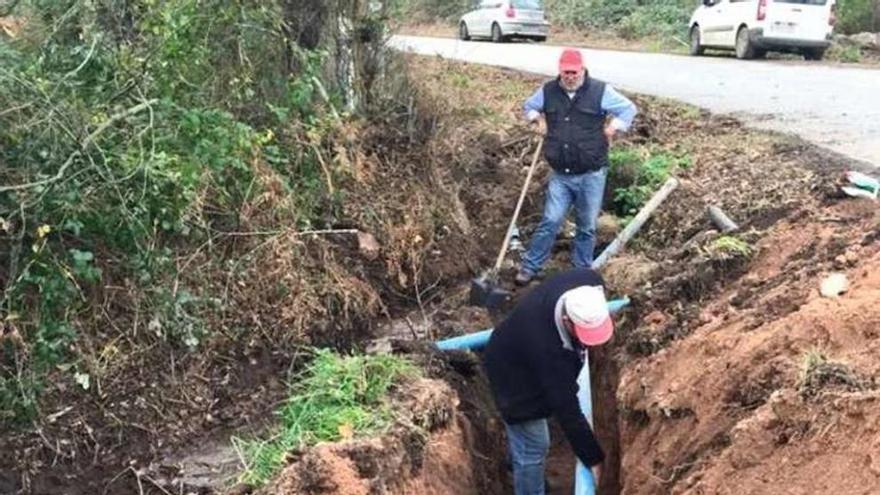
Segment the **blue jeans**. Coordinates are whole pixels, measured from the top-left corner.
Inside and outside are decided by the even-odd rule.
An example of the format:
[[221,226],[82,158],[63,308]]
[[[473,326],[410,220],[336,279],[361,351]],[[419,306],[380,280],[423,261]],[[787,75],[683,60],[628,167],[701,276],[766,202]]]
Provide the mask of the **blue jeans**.
[[570,207],[574,204],[577,229],[571,256],[573,267],[588,267],[592,265],[596,233],[596,225],[603,199],[607,172],[607,167],[600,170],[578,175],[563,175],[552,171],[547,188],[543,217],[532,237],[529,248],[522,258],[522,269],[533,275],[539,271],[549,257],[558,232]]
[[512,465],[515,495],[545,495],[544,461],[550,448],[550,441],[548,425],[546,419],[540,419],[512,425],[505,423]]

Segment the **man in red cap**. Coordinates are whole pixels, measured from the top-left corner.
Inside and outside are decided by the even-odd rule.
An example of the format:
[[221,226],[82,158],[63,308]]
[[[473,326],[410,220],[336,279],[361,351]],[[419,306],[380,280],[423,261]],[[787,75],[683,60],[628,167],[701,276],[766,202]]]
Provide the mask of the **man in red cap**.
[[556,417],[578,459],[592,470],[597,484],[599,479],[599,467],[605,457],[579,405],[577,379],[584,362],[583,355],[587,347],[600,345],[611,339],[613,327],[608,310],[601,277],[591,268],[579,268],[550,277],[519,301],[509,316],[494,329],[484,354],[484,362],[496,405],[502,415],[506,428],[516,495],[544,495],[544,461],[550,445],[547,417]]
[[526,101],[524,108],[527,120],[538,125],[540,132],[546,133],[544,140],[544,156],[552,169],[546,193],[543,217],[533,235],[528,249],[522,258],[522,264],[516,278],[518,284],[525,285],[539,272],[549,257],[558,232],[570,207],[574,206],[576,214],[576,230],[571,257],[574,267],[588,267],[592,265],[595,243],[596,224],[602,204],[608,165],[609,144],[616,133],[625,131],[630,127],[637,112],[635,105],[609,85],[599,80],[589,77],[579,49],[564,49],[559,60],[559,76],[541,87]]

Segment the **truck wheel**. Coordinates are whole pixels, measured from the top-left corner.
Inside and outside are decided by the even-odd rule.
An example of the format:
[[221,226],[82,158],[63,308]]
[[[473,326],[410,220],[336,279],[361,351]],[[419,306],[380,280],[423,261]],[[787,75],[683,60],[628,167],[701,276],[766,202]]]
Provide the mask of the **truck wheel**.
[[823,59],[825,52],[825,48],[812,48],[805,50],[803,55],[806,60],[818,61]]
[[755,57],[755,48],[750,39],[747,27],[743,26],[739,30],[737,34],[735,47],[736,57],[740,59],[751,59]]
[[496,23],[492,25],[491,36],[491,41],[497,43],[501,43],[505,41],[503,34],[499,25]]
[[463,40],[464,41],[468,41],[471,39],[467,26],[464,22],[461,22],[459,28],[459,39]]
[[705,48],[701,44],[700,30],[698,25],[694,25],[691,29],[690,33],[690,37],[689,54],[693,56],[698,56],[704,54]]

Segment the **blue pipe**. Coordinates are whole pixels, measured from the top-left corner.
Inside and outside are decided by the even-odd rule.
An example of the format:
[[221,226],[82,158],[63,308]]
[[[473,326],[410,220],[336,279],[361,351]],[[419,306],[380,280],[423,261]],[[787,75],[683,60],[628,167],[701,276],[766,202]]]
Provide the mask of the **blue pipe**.
[[[460,336],[442,340],[436,342],[437,347],[441,350],[477,350],[486,346],[492,333],[493,329],[492,328]],[[631,303],[628,297],[620,298],[608,302],[608,311],[613,314],[618,312]]]

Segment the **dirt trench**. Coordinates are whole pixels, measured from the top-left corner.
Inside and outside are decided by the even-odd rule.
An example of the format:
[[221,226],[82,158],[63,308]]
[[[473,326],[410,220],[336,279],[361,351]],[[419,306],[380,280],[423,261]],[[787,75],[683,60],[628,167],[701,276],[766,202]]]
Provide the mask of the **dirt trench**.
[[[880,279],[874,274],[880,263],[880,215],[873,201],[847,199],[839,191],[841,172],[854,164],[791,138],[749,131],[733,120],[703,114],[664,131],[691,147],[697,159],[694,167],[678,172],[683,183],[627,251],[603,270],[611,296],[630,295],[634,304],[618,316],[616,337],[610,345],[591,353],[596,430],[606,455],[601,494],[709,493],[810,493],[817,486],[840,493],[867,494],[880,484],[880,415],[876,411],[880,347],[876,336],[880,323]],[[455,419],[432,430],[422,452],[442,465],[420,470],[404,455],[405,475],[398,467],[387,476],[355,478],[363,493],[510,493],[503,435],[474,356],[439,354],[422,346],[397,343],[397,348],[446,370],[432,375],[453,385],[459,407]],[[496,316],[465,307],[465,282],[449,291],[448,300],[417,328],[399,326],[395,335],[405,341],[407,332],[430,339],[488,327]],[[553,447],[546,467],[550,493],[572,493],[574,458],[555,424],[552,428]],[[721,206],[740,224],[736,235],[749,249],[730,252],[704,211],[709,204]],[[671,120],[665,103],[640,98],[647,122],[632,139],[650,136]],[[843,272],[851,282],[848,291],[836,298],[820,297],[818,289],[826,275]],[[548,273],[567,266],[568,240],[558,242]],[[525,232],[536,224],[539,200],[527,207]],[[813,473],[821,464],[828,478],[817,482]],[[308,493],[336,493],[333,487]],[[464,469],[451,476],[451,465]],[[450,445],[459,455],[446,456]]]
[[[614,344],[591,354],[597,434],[608,455],[600,494],[707,493],[809,493],[817,485],[839,493],[868,494],[880,483],[880,413],[876,413],[880,315],[880,281],[875,272],[880,263],[880,216],[873,202],[845,200],[833,193],[837,173],[821,172],[813,190],[803,190],[795,205],[771,207],[750,219],[742,218],[742,227],[754,250],[750,256],[719,257],[711,252],[712,240],[718,238],[706,219],[688,220],[690,209],[677,209],[694,199],[696,175],[648,229],[651,236],[666,228],[673,239],[692,222],[706,225],[696,233],[701,249],[688,244],[643,249],[617,260],[605,273],[612,292],[624,290],[634,298],[634,305],[620,316]],[[436,376],[452,384],[462,408],[454,421],[437,427],[428,437],[424,455],[439,463],[410,476],[390,475],[380,483],[360,481],[364,493],[510,493],[509,474],[505,472],[503,436],[473,356],[444,356],[423,349],[415,352],[447,370]],[[556,427],[552,429],[554,441],[546,472],[552,493],[571,493],[574,458]],[[853,284],[843,296],[831,299],[818,295],[818,288],[825,274],[843,272]],[[824,355],[815,369],[805,368],[804,360],[819,348]],[[822,464],[828,479],[818,481],[810,474]],[[631,274],[638,265],[653,266],[639,278]],[[450,476],[450,467],[464,469]]]
[[[607,454],[601,494],[708,493],[809,493],[817,486],[843,494],[870,493],[880,482],[880,415],[876,410],[880,349],[878,330],[880,223],[875,202],[845,199],[838,191],[840,173],[852,164],[787,136],[750,131],[735,120],[660,100],[636,97],[641,113],[635,128],[619,145],[639,145],[690,154],[693,165],[676,173],[682,184],[628,248],[603,270],[611,297],[629,295],[634,303],[616,318],[617,330],[613,343],[591,353],[596,432]],[[468,278],[492,263],[508,221],[503,205],[514,203],[528,163],[529,144],[515,131],[461,138],[478,127],[473,122],[443,143],[456,189],[455,217],[459,227],[431,252],[432,270],[445,276],[425,300],[398,298],[390,303],[393,321],[366,322],[354,342],[384,336],[392,351],[406,354],[421,364],[427,378],[400,386],[393,399],[399,420],[387,435],[320,446],[291,454],[285,471],[261,494],[511,494],[503,432],[475,354],[437,352],[424,342],[489,327],[502,315],[466,306]],[[233,377],[221,412],[230,419],[199,430],[199,434],[163,439],[174,446],[175,456],[165,457],[168,445],[148,443],[148,433],[96,433],[98,439],[116,442],[115,458],[82,474],[52,463],[31,493],[249,493],[247,487],[231,487],[241,464],[227,442],[230,431],[257,430],[271,418],[271,406],[283,397],[286,355],[250,348],[240,361],[227,363],[210,378],[213,385]],[[510,94],[526,94],[539,80],[499,70],[423,60],[423,80],[452,80],[437,87],[456,87],[466,76],[486,83],[477,89],[464,85],[451,95],[434,95],[435,101],[466,101],[475,94],[492,103],[475,115],[512,115],[518,111]],[[574,458],[556,425],[552,425],[553,448],[546,468],[552,494],[571,493]],[[709,204],[719,205],[741,225],[735,236],[748,246],[747,252],[727,251],[704,211]],[[526,238],[540,217],[544,168],[528,195],[520,227]],[[847,274],[850,290],[834,300],[818,296],[820,280],[834,271]],[[546,272],[567,268],[570,240],[561,237]],[[511,254],[503,267],[502,284],[521,294],[511,283],[516,257]],[[141,459],[124,451],[126,445],[151,445]],[[182,425],[193,421],[185,412],[161,411]],[[612,239],[614,228],[602,233],[598,251]],[[814,473],[820,469],[827,474],[816,484]],[[378,272],[388,267],[376,263],[368,269]],[[0,476],[0,494],[9,481]],[[478,128],[498,126],[490,119]]]

